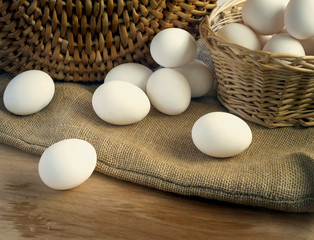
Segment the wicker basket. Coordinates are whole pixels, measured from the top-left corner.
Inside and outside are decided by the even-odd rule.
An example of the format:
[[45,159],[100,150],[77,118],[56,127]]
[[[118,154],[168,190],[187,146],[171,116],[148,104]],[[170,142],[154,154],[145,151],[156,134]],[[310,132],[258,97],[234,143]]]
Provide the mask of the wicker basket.
[[262,51],[253,51],[235,44],[230,43],[218,37],[216,33],[223,25],[230,23],[242,23],[241,10],[245,0],[235,0],[224,4],[214,9],[200,24],[200,33],[201,37],[209,49],[215,70],[218,84],[217,94],[220,101],[229,111],[238,115],[245,119],[265,126],[270,128],[288,126],[314,126],[314,56],[310,56],[302,57],[293,55],[273,53]]
[[126,62],[138,62],[150,66],[155,64],[150,55],[149,44],[155,34],[164,28],[175,27],[183,28],[193,33],[198,33],[197,27],[203,16],[208,14],[216,5],[216,0],[191,0],[187,1],[177,0],[168,1],[160,0],[130,0],[126,1],[120,0],[115,1],[91,0],[80,1],[62,0],[17,0],[13,1],[5,0],[0,0],[0,69],[16,74],[29,69],[39,69],[49,73],[55,80],[72,81],[87,81],[91,82],[102,81],[108,71],[117,65]]

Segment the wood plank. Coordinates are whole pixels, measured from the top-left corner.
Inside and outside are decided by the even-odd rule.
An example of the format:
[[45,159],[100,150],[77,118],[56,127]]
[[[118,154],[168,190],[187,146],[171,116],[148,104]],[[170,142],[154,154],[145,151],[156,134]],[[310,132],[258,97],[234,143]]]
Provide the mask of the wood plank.
[[49,188],[42,183],[38,174],[38,166],[39,156],[32,155],[0,143],[0,239],[80,239],[231,239],[238,240],[253,239],[257,240],[262,239],[309,240],[314,239],[314,213],[298,214],[286,213],[257,208],[236,205],[198,198],[187,197],[160,191],[109,177],[95,172],[82,186],[66,191],[57,191]]

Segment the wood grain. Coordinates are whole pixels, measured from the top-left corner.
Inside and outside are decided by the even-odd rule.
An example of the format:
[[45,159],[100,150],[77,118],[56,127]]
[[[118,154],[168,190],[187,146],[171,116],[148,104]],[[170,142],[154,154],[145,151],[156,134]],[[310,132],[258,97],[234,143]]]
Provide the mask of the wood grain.
[[262,239],[279,240],[314,240],[314,214],[296,214],[279,212],[263,209],[236,205],[198,198],[186,197],[170,193],[163,192],[112,178],[95,172],[85,183],[74,189],[66,191],[58,191],[50,189],[41,182],[38,173],[38,166],[39,156],[35,156],[5,145],[0,144],[0,239],[69,239],[211,239],[258,240]]

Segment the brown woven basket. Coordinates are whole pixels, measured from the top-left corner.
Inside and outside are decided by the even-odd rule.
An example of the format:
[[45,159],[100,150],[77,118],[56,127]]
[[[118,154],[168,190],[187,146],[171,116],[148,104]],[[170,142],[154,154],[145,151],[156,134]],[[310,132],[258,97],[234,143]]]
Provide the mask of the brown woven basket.
[[106,73],[116,65],[127,62],[138,62],[152,67],[155,63],[150,55],[149,46],[154,35],[161,30],[170,27],[177,27],[185,29],[193,33],[198,33],[197,27],[203,16],[208,15],[216,5],[216,0],[191,0],[187,1],[179,0],[164,1],[160,0],[130,0],[126,1],[120,0],[115,1],[111,0],[87,0],[83,1],[77,0],[18,0],[12,1],[0,0],[0,69],[16,74],[29,69],[39,69],[49,73],[53,79],[67,81],[88,81],[92,82],[104,80]]
[[200,35],[210,51],[218,83],[218,97],[220,101],[229,111],[238,115],[245,119],[265,126],[270,128],[288,126],[314,126],[314,56],[307,56],[303,57],[287,54],[281,54],[262,51],[253,51],[235,44],[230,43],[218,37],[216,33],[221,27],[229,23],[242,23],[241,10],[245,0],[235,0],[226,3],[214,9],[209,16],[204,19],[200,25]]

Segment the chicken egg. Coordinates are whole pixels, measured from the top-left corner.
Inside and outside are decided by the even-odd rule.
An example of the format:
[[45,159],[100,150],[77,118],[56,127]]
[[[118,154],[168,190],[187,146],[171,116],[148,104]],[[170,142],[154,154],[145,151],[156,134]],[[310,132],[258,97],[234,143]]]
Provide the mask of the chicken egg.
[[137,63],[124,63],[115,67],[108,72],[104,80],[104,82],[115,81],[113,80],[125,81],[133,84],[139,87],[145,92],[146,90],[146,86],[148,78],[152,73],[152,70],[145,66],[141,64]]
[[286,29],[289,34],[295,38],[300,39],[307,39],[313,37],[314,37],[314,16],[313,12],[314,8],[314,1],[312,0],[290,0],[290,1],[287,6],[284,17],[284,21]]
[[40,111],[48,105],[51,101],[54,95],[55,87],[53,79],[46,73],[42,71],[38,70],[29,70],[19,74],[12,79],[6,87],[4,93],[3,97],[4,105],[8,111],[17,115],[28,115],[36,113]]
[[194,57],[196,53],[197,48],[196,41],[192,35],[184,29],[176,28],[168,28],[161,31],[155,35],[151,42],[150,48],[150,52],[153,59],[161,66],[170,68],[179,67],[184,65],[190,62]]
[[305,56],[305,52],[303,47],[299,41],[291,37],[289,34],[285,33],[282,33],[274,35],[271,39],[267,41],[263,49],[265,51],[277,53],[284,53],[293,54],[301,56]]
[[140,88],[135,85],[128,82],[122,81],[109,81],[99,86],[95,91],[92,98],[92,105],[95,112],[100,118],[106,122],[116,125],[126,125],[135,123],[141,120],[149,113],[150,109],[150,102],[146,94]]
[[180,72],[185,76],[189,83],[191,88],[191,96],[192,98],[201,97],[208,93],[213,87],[214,83],[214,78],[212,69],[206,64],[200,60],[196,59],[195,59],[191,61],[191,62],[184,66],[179,68],[174,69]]
[[193,142],[198,149],[205,154],[214,157],[220,158],[231,157],[239,154],[249,147],[252,141],[252,133],[250,128],[245,121],[238,117],[232,114],[225,112],[211,112],[200,117],[194,124],[192,128],[192,138]]
[[229,42],[254,50],[260,50],[260,43],[258,38],[254,31],[247,26],[243,24],[239,23],[231,23],[224,25],[222,28],[217,31],[217,35]]
[[65,139],[53,144],[44,151],[40,158],[38,167],[39,175],[41,179],[45,184],[51,188],[58,190],[65,190],[73,188],[78,186],[87,180],[91,175],[96,167],[97,157],[96,151],[93,146],[89,143],[83,140],[79,139]]
[[244,4],[242,8],[242,18],[244,23],[250,27],[257,33],[263,35],[269,35],[277,33],[283,28],[284,24],[284,17],[285,9],[289,1],[283,0],[247,0]]
[[178,71],[168,68],[162,68],[155,71],[149,78],[147,83],[147,87],[146,91],[151,103],[156,109],[165,114],[170,115],[177,115],[184,112],[188,107],[190,103],[191,99],[191,89],[188,81],[184,75]]

